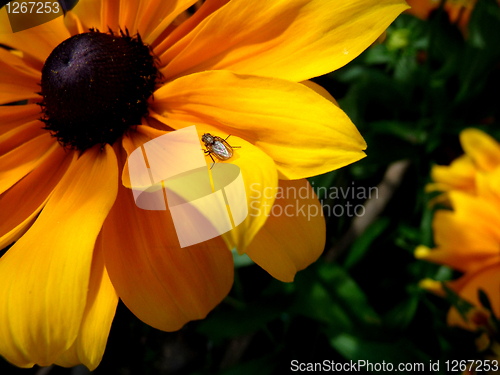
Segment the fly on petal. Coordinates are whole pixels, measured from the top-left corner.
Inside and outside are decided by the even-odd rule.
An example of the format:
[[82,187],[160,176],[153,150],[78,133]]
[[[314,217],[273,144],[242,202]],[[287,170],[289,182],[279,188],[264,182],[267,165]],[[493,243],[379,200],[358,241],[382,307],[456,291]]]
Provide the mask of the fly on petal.
[[215,153],[219,156],[223,157],[224,158],[230,158],[231,156],[225,145],[221,142],[219,141],[215,141],[212,147],[214,153]]

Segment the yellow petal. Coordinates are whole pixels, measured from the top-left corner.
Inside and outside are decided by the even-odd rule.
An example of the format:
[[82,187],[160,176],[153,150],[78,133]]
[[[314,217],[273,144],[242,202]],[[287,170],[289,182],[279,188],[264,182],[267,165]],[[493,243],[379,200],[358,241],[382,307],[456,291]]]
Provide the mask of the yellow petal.
[[302,84],[276,79],[239,75],[225,71],[210,71],[182,77],[167,84],[155,92],[155,100],[151,104],[152,116],[175,128],[186,127],[198,122],[209,122],[221,124],[217,126],[226,134],[233,134],[248,141],[261,149],[275,161],[281,179],[298,179],[320,174],[342,167],[363,158],[366,144],[356,128],[344,112],[328,100]]
[[35,104],[30,104],[26,105],[0,106],[0,136],[19,126],[40,118],[41,115],[39,106]]
[[68,153],[61,147],[55,147],[44,161],[36,168],[24,178],[0,196],[0,212],[6,213],[0,224],[0,248],[3,248],[20,238],[31,225],[47,201],[72,161],[76,160],[77,153],[73,152]]
[[436,182],[426,186],[426,191],[447,191],[453,189],[460,190],[474,194],[476,189],[475,182],[476,169],[472,160],[468,155],[464,155],[454,160],[449,166],[433,166],[431,172],[431,179]]
[[487,261],[500,257],[498,246],[500,242],[500,229],[497,224],[500,220],[499,208],[483,198],[472,196],[459,192],[454,191],[450,193],[450,197],[454,211],[440,210],[436,212],[433,223],[436,246],[436,250],[426,250],[420,247],[415,254],[416,257],[440,264],[444,264],[461,271],[473,270],[479,267]]
[[[230,163],[239,167],[245,187],[247,199],[248,210],[251,214],[234,229],[223,236],[230,249],[236,247],[241,254],[255,235],[264,224],[274,201],[278,181],[276,167],[271,158],[251,144],[240,138],[232,136],[228,141],[231,146],[235,146],[233,157],[225,162],[217,160],[216,163]],[[137,126],[137,132],[123,139],[123,146],[128,155],[143,144],[157,137],[169,133],[144,126]],[[226,139],[229,134],[221,133],[220,130],[203,124],[192,124],[197,126],[199,140],[204,133],[209,133]],[[122,173],[122,182],[125,187],[131,188],[128,166],[128,159]],[[218,171],[213,168],[214,162],[207,154],[205,158],[207,163],[211,168],[212,175]],[[182,187],[177,193],[183,195]],[[202,145],[199,150],[202,152]]]
[[[239,146],[240,148],[234,150],[234,156],[226,162],[235,165],[239,167],[243,178],[247,200],[244,204],[248,205],[248,215],[243,222],[230,231],[223,235],[230,249],[235,247],[240,254],[246,252],[247,247],[265,224],[271,209],[275,201],[275,197],[278,184],[278,176],[276,166],[272,159],[257,147],[240,138],[231,136],[228,141],[231,146]],[[212,130],[212,134],[225,138],[228,136],[224,133],[214,133]],[[207,156],[207,162],[212,165],[211,159]],[[199,129],[204,132],[204,128],[200,126]]]
[[477,194],[487,200],[492,202],[496,207],[500,207],[500,164],[496,169],[490,172],[477,172],[476,176]]
[[298,82],[330,72],[343,66],[359,55],[363,50],[370,46],[399,14],[408,7],[403,0],[368,0],[348,1],[326,0],[303,0],[274,2],[271,7],[268,0],[255,0],[251,2],[243,0],[233,0],[208,17],[180,42],[158,57],[169,64],[161,71],[168,79],[206,70],[219,70],[226,69],[239,73],[281,78]]
[[[11,31],[6,9],[4,6],[0,11],[0,44],[8,46],[14,49],[22,51],[28,60],[34,64],[34,67],[40,71],[45,61],[54,48],[62,42],[70,37],[70,35],[64,24],[63,17],[59,17],[51,21],[29,29],[14,33]],[[93,1],[89,1],[91,4]]]
[[293,281],[296,272],[305,268],[318,259],[324,249],[326,237],[326,227],[321,204],[307,180],[286,181],[280,180],[279,187],[274,205],[264,226],[257,234],[246,250],[249,257],[273,276],[282,281],[289,282]]
[[106,266],[113,284],[120,297],[127,306],[137,317],[153,327],[168,331],[177,330],[190,320],[204,318],[208,312],[224,298],[231,288],[233,277],[232,255],[219,237],[190,247],[180,248],[172,219],[169,211],[148,211],[140,209],[135,205],[132,191],[120,184],[117,200],[103,227],[103,245]]
[[40,73],[26,65],[21,58],[2,48],[0,48],[0,104],[3,104],[28,99],[42,99],[37,93],[41,90],[39,84],[41,77]]
[[167,131],[162,131],[146,126],[142,125],[137,127],[136,132],[129,135],[125,135],[122,139],[122,143],[123,147],[126,152],[127,156],[127,160],[123,168],[122,175],[122,184],[128,188],[132,188],[130,181],[129,169],[128,164],[128,156],[135,150],[140,147],[145,143],[155,138],[168,133]]
[[334,97],[325,89],[321,86],[312,81],[308,80],[300,82],[300,83],[308,87],[325,98],[326,99],[330,101],[338,107],[340,108],[339,104],[338,103]]
[[460,134],[460,140],[465,153],[472,159],[479,169],[486,171],[491,171],[500,165],[500,145],[497,141],[487,134],[477,129],[470,128],[463,130]]
[[13,150],[1,156],[0,157],[0,193],[4,192],[37,166],[50,154],[50,151],[57,147],[60,147],[58,143],[47,133],[46,133],[24,143]]
[[[190,32],[206,18],[211,14],[230,1],[228,0],[206,0],[196,12],[163,39],[159,38],[153,45],[155,54],[158,56],[162,55],[166,51],[173,45],[181,40],[185,47],[189,42],[188,38],[181,39]],[[160,61],[162,68],[166,61]],[[179,49],[179,45],[177,45],[176,49]]]
[[79,364],[83,364],[91,370],[95,369],[101,361],[106,345],[107,340],[118,302],[118,297],[109,277],[105,267],[102,246],[102,239],[100,235],[96,242],[92,261],[87,302],[79,333],[77,338],[71,348],[67,351],[57,360],[56,364],[66,367],[71,367]]
[[118,176],[116,157],[108,145],[102,153],[98,146],[85,152],[69,169],[57,187],[53,195],[31,228],[0,260],[0,273],[3,279],[0,288],[0,354],[15,364],[36,363],[43,366],[50,365],[73,344],[79,331],[86,304],[93,249],[98,234],[105,218],[115,199]]

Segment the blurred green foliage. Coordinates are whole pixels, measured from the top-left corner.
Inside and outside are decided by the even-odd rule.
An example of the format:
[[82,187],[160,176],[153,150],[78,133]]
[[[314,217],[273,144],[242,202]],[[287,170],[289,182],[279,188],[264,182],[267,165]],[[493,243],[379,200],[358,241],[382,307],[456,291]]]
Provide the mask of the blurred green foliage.
[[[458,137],[459,132],[466,127],[478,127],[500,139],[500,10],[495,0],[480,0],[472,13],[468,38],[464,38],[456,26],[449,23],[447,16],[440,8],[426,22],[403,13],[389,28],[385,42],[373,46],[344,68],[314,80],[329,90],[357,126],[368,143],[367,157],[354,165],[309,180],[317,187],[375,187],[382,181],[389,166],[396,161],[409,160],[405,172],[400,176],[399,187],[390,193],[385,207],[369,224],[362,234],[346,239],[354,217],[327,217],[327,243],[324,255],[319,261],[297,275],[295,282],[288,284],[277,281],[247,259],[235,255],[236,274],[234,286],[229,296],[203,321],[191,322],[179,332],[167,333],[154,330],[138,320],[120,304],[103,361],[94,374],[272,374],[291,371],[291,360],[306,362],[368,360],[372,362],[417,363],[441,362],[439,373],[445,373],[444,360],[481,358],[474,345],[475,334],[446,326],[446,315],[453,298],[441,299],[419,289],[418,282],[425,277],[445,281],[457,276],[449,269],[413,259],[413,251],[418,244],[432,245],[432,224],[433,210],[428,204],[430,197],[423,192],[432,164],[448,164],[461,153]],[[87,370],[52,368],[50,374],[83,374]],[[364,200],[353,200],[349,198],[336,198],[334,204],[363,204]],[[0,373],[22,373],[5,363],[0,363]],[[333,203],[326,197],[321,197],[324,205]],[[343,240],[347,245],[338,252],[338,246]]]

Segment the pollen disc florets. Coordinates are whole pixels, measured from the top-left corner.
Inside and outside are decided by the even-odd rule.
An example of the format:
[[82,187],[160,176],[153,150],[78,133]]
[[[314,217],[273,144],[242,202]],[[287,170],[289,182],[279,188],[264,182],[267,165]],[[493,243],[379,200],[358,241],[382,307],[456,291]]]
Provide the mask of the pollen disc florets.
[[139,36],[130,37],[128,33],[119,35],[102,33],[92,30],[90,32],[76,35],[63,42],[54,49],[46,61],[42,71],[41,83],[43,100],[41,104],[44,115],[45,128],[51,131],[61,144],[82,151],[97,144],[113,144],[130,126],[141,124],[141,118],[149,113],[147,99],[153,94],[156,79],[159,74],[149,47],[143,44]]

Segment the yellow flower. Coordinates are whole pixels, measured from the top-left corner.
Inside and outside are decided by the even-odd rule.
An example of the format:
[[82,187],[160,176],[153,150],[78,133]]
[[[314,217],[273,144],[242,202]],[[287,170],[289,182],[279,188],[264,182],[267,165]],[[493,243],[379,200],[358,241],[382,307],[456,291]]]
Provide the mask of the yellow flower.
[[465,154],[456,159],[448,166],[434,166],[431,171],[431,177],[434,182],[427,185],[426,191],[443,191],[445,192],[453,190],[462,191],[472,195],[476,195],[485,178],[487,179],[490,174],[500,168],[500,145],[497,141],[487,134],[477,129],[471,128],[462,131],[460,135],[460,141]]
[[[459,135],[466,154],[456,160],[448,167],[433,167],[432,176],[435,181],[430,190],[444,190],[452,210],[438,210],[434,215],[433,226],[435,248],[431,250],[424,246],[419,246],[414,253],[417,258],[448,266],[463,273],[459,279],[445,283],[445,285],[474,306],[465,320],[454,306],[448,314],[448,324],[458,325],[470,330],[483,329],[488,325],[481,317],[486,315],[479,299],[479,291],[482,290],[488,297],[495,315],[500,318],[500,149],[500,145],[491,137],[476,129],[466,129]],[[445,295],[440,283],[425,279],[421,285],[426,289],[443,296]]]
[[433,222],[434,241],[436,246],[432,251],[422,246],[418,247],[415,253],[417,258],[449,266],[457,270],[464,272],[474,271],[486,263],[500,261],[500,201],[477,196],[471,196],[461,192],[454,191],[449,194],[453,210],[438,210],[435,214]]
[[[67,367],[82,363],[93,370],[100,362],[119,297],[143,321],[161,330],[175,331],[190,320],[203,318],[229,292],[233,277],[232,257],[227,245],[250,255],[258,264],[280,280],[291,281],[297,271],[306,267],[320,255],[325,241],[324,217],[267,217],[270,209],[255,217],[249,217],[222,241],[221,237],[183,249],[179,248],[170,214],[166,211],[143,211],[134,204],[126,165],[127,155],[142,144],[169,131],[195,125],[200,132],[225,137],[231,133],[231,143],[242,146],[228,162],[239,165],[246,184],[258,183],[261,189],[287,187],[311,189],[305,178],[347,165],[364,157],[365,142],[353,124],[323,89],[306,80],[344,66],[369,46],[407,5],[401,0],[362,0],[341,2],[320,0],[276,1],[208,0],[188,19],[185,12],[196,0],[160,1],[82,1],[67,15],[28,30],[11,34],[5,7],[0,10],[0,44],[14,50],[0,49],[0,105],[26,100],[26,105],[0,106],[0,238],[0,249],[15,242],[0,260],[0,354],[18,366],[59,364]],[[260,207],[289,204],[286,197],[276,200],[262,196]],[[317,198],[312,193],[300,202],[321,208]],[[37,105],[41,81],[42,113]],[[143,44],[151,46],[152,56]],[[110,29],[114,34],[97,32]]]

